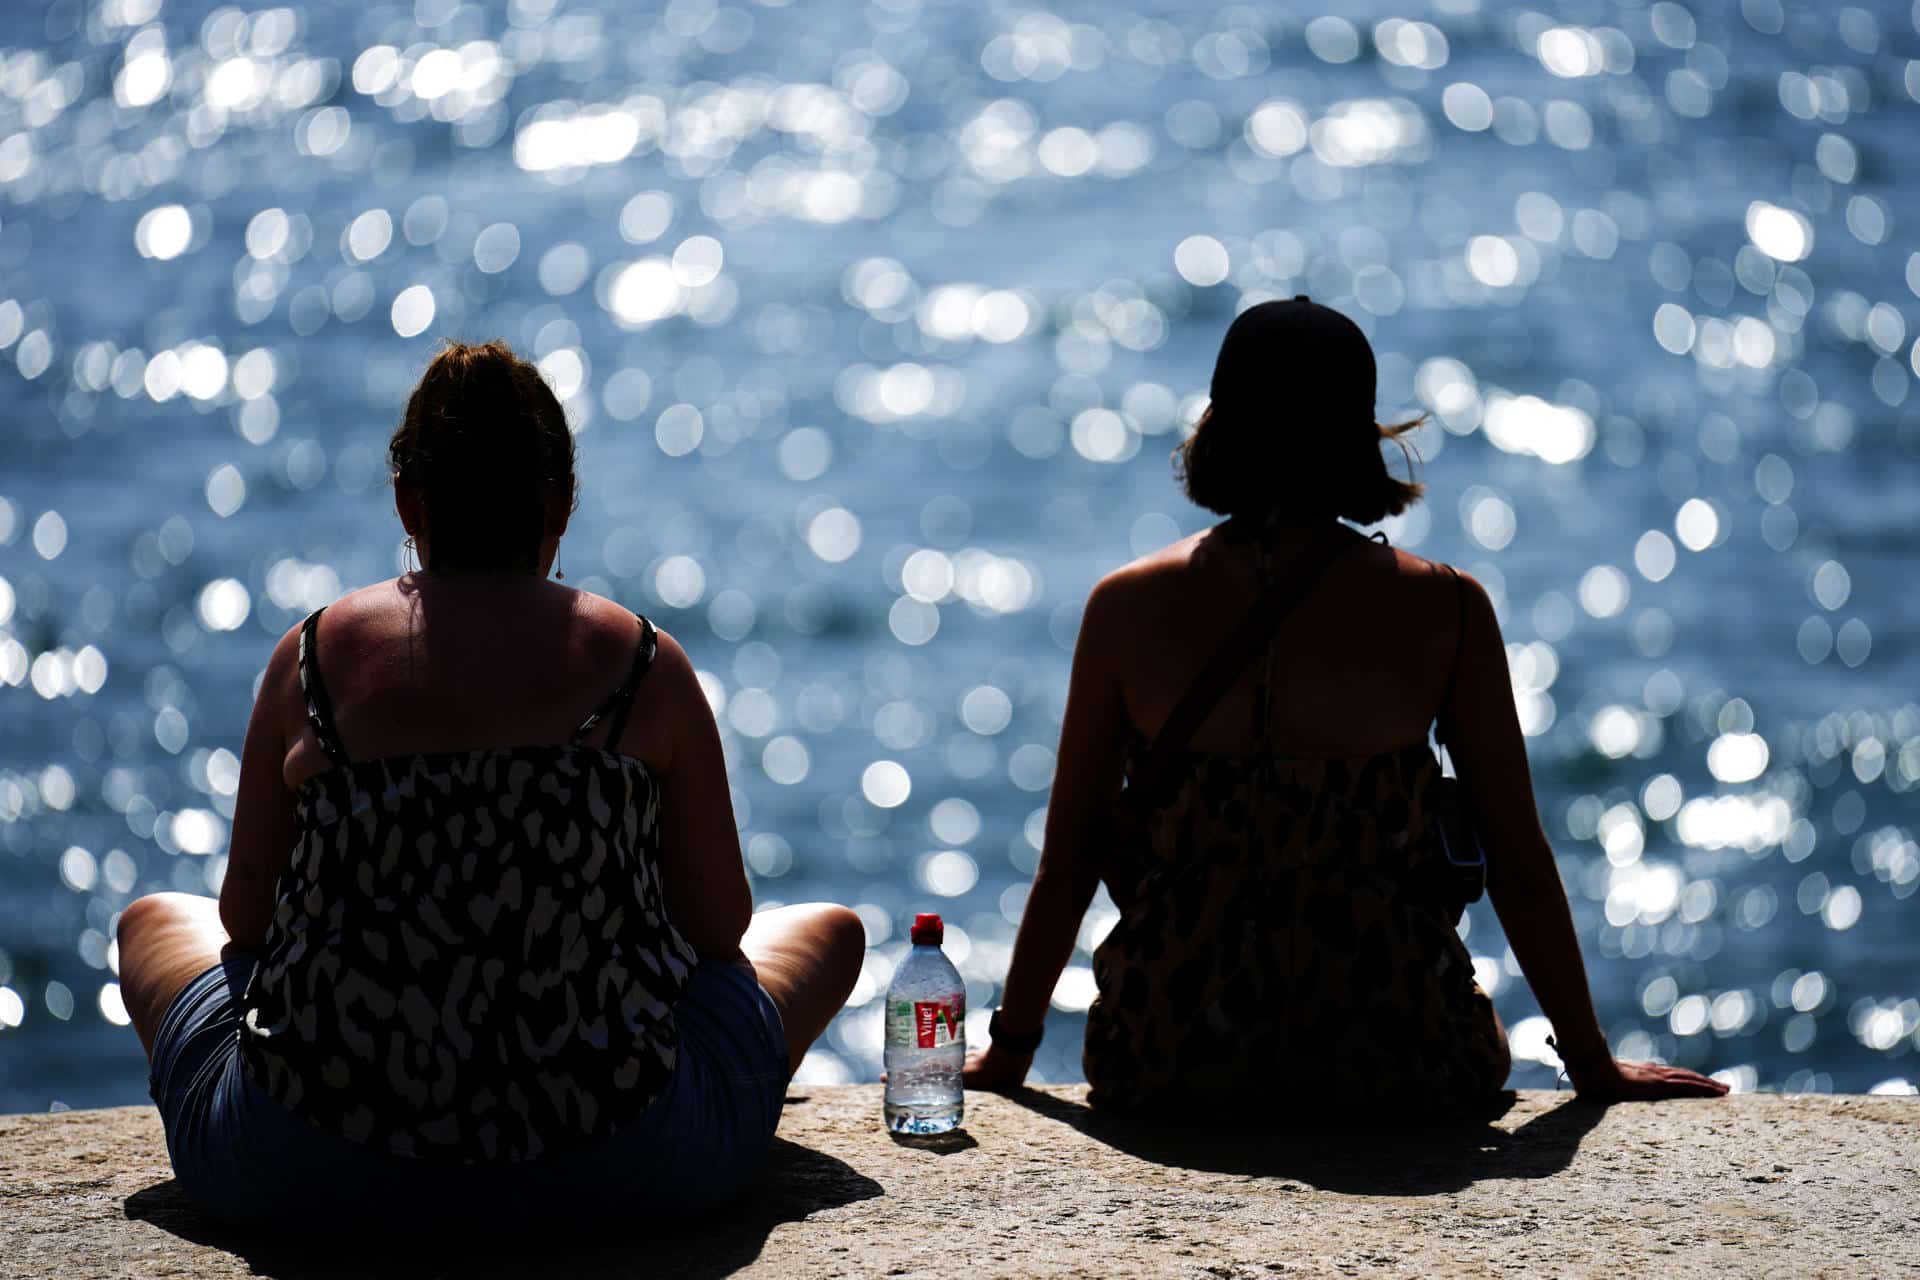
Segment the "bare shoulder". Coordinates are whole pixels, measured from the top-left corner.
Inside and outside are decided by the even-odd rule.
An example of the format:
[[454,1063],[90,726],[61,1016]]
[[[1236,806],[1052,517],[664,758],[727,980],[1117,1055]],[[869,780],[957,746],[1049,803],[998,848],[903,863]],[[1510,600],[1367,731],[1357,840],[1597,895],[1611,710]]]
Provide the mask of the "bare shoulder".
[[272,694],[284,694],[298,687],[299,648],[301,635],[305,622],[304,617],[285,631],[275,644],[260,680],[259,696],[264,698]]
[[[398,579],[388,579],[351,590],[313,611],[324,615],[319,622],[318,658],[327,675],[333,676],[339,667],[353,665],[343,657],[371,637],[377,636],[403,598]],[[297,683],[301,637],[311,613],[303,615],[286,630],[276,644],[267,669],[267,680],[283,675]]]
[[1484,588],[1467,572],[1445,562],[1426,558],[1398,547],[1382,546],[1365,560],[1367,571],[1384,579],[1393,579],[1400,588],[1436,602],[1451,602],[1459,593],[1485,595]]
[[630,751],[660,768],[672,771],[679,762],[718,750],[713,711],[690,657],[672,634],[655,626],[656,648],[653,661],[636,692],[636,713],[630,722],[624,739]]
[[330,626],[354,625],[384,614],[403,602],[406,594],[401,579],[391,578],[349,591],[325,606],[325,612]]
[[1075,651],[1075,669],[1101,667],[1123,661],[1120,655],[1131,650],[1138,623],[1164,614],[1190,552],[1191,539],[1184,539],[1108,572],[1094,586],[1084,601]]
[[1115,569],[1100,579],[1088,597],[1087,611],[1129,610],[1159,598],[1176,589],[1192,568],[1196,553],[1212,531],[1203,531],[1183,538]]
[[1468,637],[1491,635],[1496,641],[1500,634],[1496,610],[1490,595],[1482,583],[1470,572],[1440,561],[1427,559],[1397,548],[1389,548],[1394,561],[1392,571],[1405,584],[1400,589],[1416,608],[1436,618],[1443,616],[1451,623],[1456,617],[1463,622]]
[[1448,594],[1464,597],[1470,609],[1484,609],[1491,613],[1491,598],[1482,583],[1468,571],[1442,561],[1430,560],[1397,548],[1392,548],[1397,572],[1409,578],[1417,578]]
[[[657,706],[683,710],[696,698],[705,706],[705,695],[690,657],[672,634],[649,619],[655,638],[655,651],[645,677],[638,687],[637,696],[643,701]],[[603,600],[611,615],[600,620],[615,629],[622,652],[631,657],[639,636],[634,613]]]
[[306,699],[300,675],[300,646],[305,617],[287,629],[277,640],[257,681],[254,717],[249,728],[249,741],[259,732],[270,730],[273,737],[262,739],[289,741],[298,734],[306,715]]
[[653,665],[654,676],[677,687],[698,687],[698,677],[690,657],[682,646],[672,634],[655,624],[655,632],[657,648]]
[[[565,616],[569,647],[573,660],[593,669],[624,669],[635,657],[641,634],[640,624],[634,611],[602,596],[569,588],[557,583],[546,583],[542,589],[552,592],[553,607]],[[661,651],[665,652],[664,633],[655,626],[656,634],[662,637]],[[659,665],[660,654],[656,654],[655,667]]]
[[[323,653],[337,659],[344,653],[383,643],[397,631],[403,634],[408,628],[412,604],[400,578],[372,583],[346,593],[324,606],[318,643]],[[305,621],[304,616],[291,631],[296,638]]]
[[1458,572],[1462,577],[1467,576],[1447,563],[1422,557],[1406,549],[1378,543],[1377,547],[1368,560],[1377,571],[1412,580],[1437,580],[1451,585],[1452,576]]
[[575,620],[593,633],[603,633],[609,637],[623,637],[630,645],[638,632],[637,613],[611,600],[590,592],[575,590],[556,583],[548,583],[547,587],[553,591],[566,593],[567,610]]

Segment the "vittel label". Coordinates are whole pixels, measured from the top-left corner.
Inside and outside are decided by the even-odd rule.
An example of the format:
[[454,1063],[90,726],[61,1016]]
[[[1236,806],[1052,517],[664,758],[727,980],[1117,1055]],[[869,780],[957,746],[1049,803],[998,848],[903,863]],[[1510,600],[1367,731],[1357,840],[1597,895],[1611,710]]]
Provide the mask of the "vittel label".
[[924,1049],[942,1048],[954,1044],[960,1039],[965,1017],[964,998],[947,1001],[894,1001],[888,1005],[886,1031],[888,1044],[894,1046],[914,1046]]

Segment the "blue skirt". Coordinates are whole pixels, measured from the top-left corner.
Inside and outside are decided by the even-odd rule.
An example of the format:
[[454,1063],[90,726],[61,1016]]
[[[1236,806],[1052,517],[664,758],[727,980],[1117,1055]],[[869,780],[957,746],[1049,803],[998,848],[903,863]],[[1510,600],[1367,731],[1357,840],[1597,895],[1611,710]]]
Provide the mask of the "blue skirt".
[[648,1218],[695,1213],[731,1200],[759,1168],[770,1145],[784,1099],[788,1067],[780,1012],[745,967],[727,962],[698,965],[675,1012],[680,1034],[677,1064],[663,1092],[640,1117],[616,1134],[539,1160],[497,1167],[432,1164],[389,1155],[317,1128],[269,1097],[241,1068],[238,1037],[241,997],[254,969],[254,958],[229,950],[228,958],[189,983],[166,1011],[154,1047],[150,1090],[161,1114],[174,1171],[188,1197],[217,1219],[297,1235],[332,1235],[346,1228],[374,1231],[448,1227],[513,1232],[560,1224],[617,1226]]

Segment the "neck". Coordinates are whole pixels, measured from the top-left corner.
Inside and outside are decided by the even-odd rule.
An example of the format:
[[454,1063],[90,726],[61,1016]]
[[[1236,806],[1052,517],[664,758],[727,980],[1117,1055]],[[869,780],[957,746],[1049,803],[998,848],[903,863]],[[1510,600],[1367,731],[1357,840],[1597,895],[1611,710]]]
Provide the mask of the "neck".
[[528,564],[496,567],[472,567],[457,565],[436,564],[422,567],[419,574],[429,580],[438,582],[453,580],[478,581],[518,580],[539,580],[542,576],[536,566]]
[[1313,533],[1329,526],[1337,519],[1331,515],[1306,513],[1291,509],[1275,509],[1265,512],[1246,512],[1230,516],[1219,528],[1232,541],[1253,541]]

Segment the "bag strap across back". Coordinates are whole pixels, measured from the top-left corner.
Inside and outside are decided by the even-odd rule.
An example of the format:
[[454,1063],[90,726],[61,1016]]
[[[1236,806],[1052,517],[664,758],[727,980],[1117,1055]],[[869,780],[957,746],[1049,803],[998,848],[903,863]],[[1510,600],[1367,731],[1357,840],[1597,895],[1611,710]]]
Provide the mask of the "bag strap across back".
[[1135,785],[1151,786],[1164,772],[1171,757],[1186,746],[1193,735],[1268,642],[1283,621],[1298,608],[1336,558],[1365,540],[1338,524],[1316,538],[1290,562],[1236,626],[1198,675],[1194,678],[1143,755],[1135,771]]

